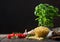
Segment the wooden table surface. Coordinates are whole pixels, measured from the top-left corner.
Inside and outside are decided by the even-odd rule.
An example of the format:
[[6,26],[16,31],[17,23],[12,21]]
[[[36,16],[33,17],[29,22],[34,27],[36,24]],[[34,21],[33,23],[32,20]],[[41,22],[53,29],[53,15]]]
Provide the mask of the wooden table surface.
[[60,41],[50,40],[51,39],[43,40],[39,40],[41,41],[37,40],[33,40],[23,39],[11,39],[3,38],[5,39],[1,39],[0,42],[60,42]]
[[48,39],[44,40],[40,40],[40,41],[39,40],[35,40],[23,39],[8,39],[5,37],[6,38],[1,38],[2,37],[6,36],[8,34],[2,34],[0,35],[0,42],[59,42],[60,42],[60,41]]

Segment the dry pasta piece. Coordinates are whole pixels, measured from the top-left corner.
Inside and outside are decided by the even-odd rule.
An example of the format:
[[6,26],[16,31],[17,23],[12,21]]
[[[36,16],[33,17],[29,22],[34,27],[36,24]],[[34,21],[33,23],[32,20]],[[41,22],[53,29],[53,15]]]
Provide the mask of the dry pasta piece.
[[39,40],[43,40],[45,38],[41,37],[32,36],[28,37],[25,38],[29,39],[34,39]]

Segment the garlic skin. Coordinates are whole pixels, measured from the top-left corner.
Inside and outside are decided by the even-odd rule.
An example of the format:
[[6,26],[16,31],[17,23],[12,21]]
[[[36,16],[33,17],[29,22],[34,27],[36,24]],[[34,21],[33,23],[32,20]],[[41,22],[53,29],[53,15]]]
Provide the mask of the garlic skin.
[[34,30],[32,30],[27,33],[29,34],[34,34]]
[[34,29],[31,30],[27,32],[27,29],[24,30],[26,31],[22,34],[30,35],[28,34],[34,34]]
[[27,35],[28,33],[26,28],[23,34]]
[[53,34],[52,35],[53,31],[50,31],[47,36],[47,38],[51,37]]

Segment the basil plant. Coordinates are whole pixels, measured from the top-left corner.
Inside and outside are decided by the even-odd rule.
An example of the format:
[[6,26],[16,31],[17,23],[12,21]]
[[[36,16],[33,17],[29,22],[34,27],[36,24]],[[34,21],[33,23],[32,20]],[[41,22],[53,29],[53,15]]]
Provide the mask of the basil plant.
[[53,19],[58,16],[60,16],[58,13],[59,10],[57,10],[59,9],[51,5],[47,4],[40,4],[35,7],[34,15],[38,18],[34,19],[38,21],[38,26],[43,26],[50,27],[54,27]]

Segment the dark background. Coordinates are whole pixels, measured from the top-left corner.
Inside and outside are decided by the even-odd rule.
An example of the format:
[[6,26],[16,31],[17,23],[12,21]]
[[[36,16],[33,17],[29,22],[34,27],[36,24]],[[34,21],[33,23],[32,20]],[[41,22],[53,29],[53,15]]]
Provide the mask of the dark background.
[[[41,3],[47,3],[52,5],[58,8],[59,8],[60,11],[60,0],[1,0],[0,3],[1,1],[0,8],[0,33],[6,33],[19,32],[24,32],[25,29],[30,30],[36,27],[37,27],[37,22],[35,21],[35,17],[36,18],[34,14],[34,10],[35,6]],[[60,25],[60,18],[59,17],[54,19],[55,27],[59,27]]]

